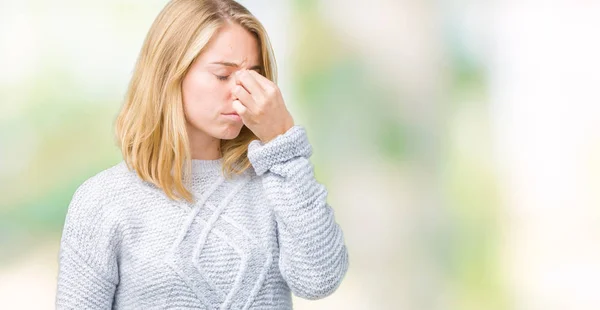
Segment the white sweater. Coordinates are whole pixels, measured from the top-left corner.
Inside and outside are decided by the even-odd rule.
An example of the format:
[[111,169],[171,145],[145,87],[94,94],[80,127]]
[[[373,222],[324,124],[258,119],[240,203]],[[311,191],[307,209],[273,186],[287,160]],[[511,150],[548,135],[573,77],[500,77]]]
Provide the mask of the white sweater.
[[226,181],[221,172],[222,160],[193,160],[191,189],[197,199],[193,204],[169,200],[161,190],[142,180],[122,162],[90,178],[78,188],[69,207],[61,240],[56,305],[58,309],[292,309],[291,292],[302,298],[317,299],[330,295],[340,284],[348,268],[348,255],[342,231],[335,220],[333,209],[326,203],[327,190],[315,180],[309,158],[312,152],[304,128],[296,126],[265,145],[256,140],[249,145],[248,156],[254,169]]

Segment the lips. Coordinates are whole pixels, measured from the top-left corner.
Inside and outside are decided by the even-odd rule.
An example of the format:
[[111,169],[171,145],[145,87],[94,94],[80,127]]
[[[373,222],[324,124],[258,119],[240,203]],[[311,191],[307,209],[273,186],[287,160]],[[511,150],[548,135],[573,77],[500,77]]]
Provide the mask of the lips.
[[222,114],[224,118],[228,119],[237,123],[241,122],[242,120],[242,119],[237,113],[233,112],[231,113],[224,113]]

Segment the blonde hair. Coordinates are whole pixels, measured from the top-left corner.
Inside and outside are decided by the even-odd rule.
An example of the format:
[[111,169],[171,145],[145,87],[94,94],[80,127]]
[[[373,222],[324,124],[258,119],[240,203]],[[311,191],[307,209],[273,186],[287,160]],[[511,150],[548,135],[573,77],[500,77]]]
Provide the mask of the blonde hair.
[[[187,186],[191,172],[191,153],[186,128],[181,89],[182,82],[193,61],[205,48],[218,29],[228,23],[238,24],[254,35],[258,43],[264,76],[275,82],[276,76],[276,65],[271,45],[264,27],[244,6],[232,0],[172,0],[167,4],[154,21],[145,39],[130,82],[123,106],[116,120],[116,139],[128,168],[135,170],[140,178],[155,185],[163,190],[168,197],[174,200],[184,199],[190,202],[194,199]],[[223,172],[227,177],[244,172],[251,165],[247,157],[248,143],[258,138],[244,125],[239,136],[232,140],[222,140]]]

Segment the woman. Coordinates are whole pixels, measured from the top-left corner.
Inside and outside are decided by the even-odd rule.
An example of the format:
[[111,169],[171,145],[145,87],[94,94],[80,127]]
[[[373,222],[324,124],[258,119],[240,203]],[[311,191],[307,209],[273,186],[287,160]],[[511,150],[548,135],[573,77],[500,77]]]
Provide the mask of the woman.
[[311,149],[304,128],[295,124],[275,83],[275,62],[267,35],[262,25],[246,8],[231,0],[172,0],[163,10],[152,25],[141,51],[122,110],[116,120],[116,134],[125,161],[92,177],[78,188],[69,207],[62,235],[56,303],[58,309],[292,309],[291,293],[303,298],[318,299],[330,295],[340,284],[348,268],[348,256],[342,231],[335,221],[333,211],[326,201],[327,190],[314,179],[310,161]]

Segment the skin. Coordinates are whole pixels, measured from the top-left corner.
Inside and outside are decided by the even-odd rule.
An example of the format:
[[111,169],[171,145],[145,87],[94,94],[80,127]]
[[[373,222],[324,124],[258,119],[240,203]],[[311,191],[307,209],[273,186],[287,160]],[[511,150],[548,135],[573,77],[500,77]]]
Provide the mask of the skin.
[[211,160],[221,158],[220,141],[236,138],[245,124],[262,142],[266,143],[294,126],[293,118],[286,107],[278,86],[261,75],[259,46],[255,36],[237,24],[228,23],[216,33],[207,47],[193,62],[182,83],[183,104],[192,159]]

